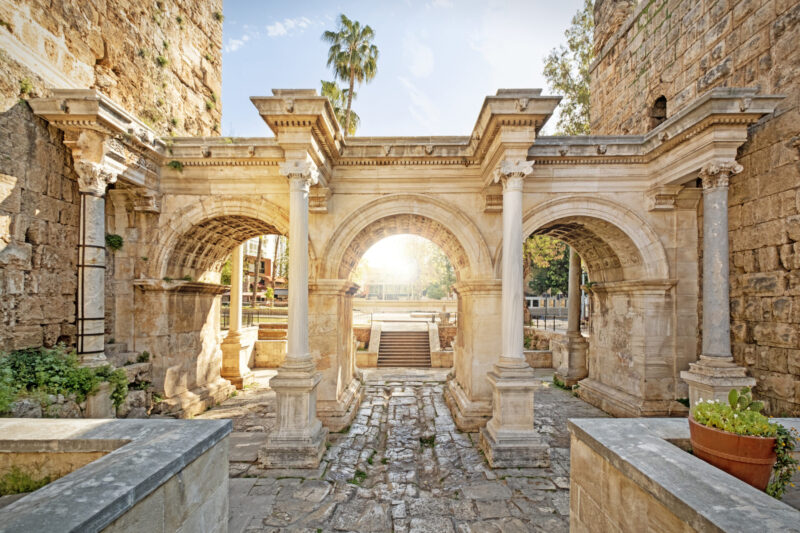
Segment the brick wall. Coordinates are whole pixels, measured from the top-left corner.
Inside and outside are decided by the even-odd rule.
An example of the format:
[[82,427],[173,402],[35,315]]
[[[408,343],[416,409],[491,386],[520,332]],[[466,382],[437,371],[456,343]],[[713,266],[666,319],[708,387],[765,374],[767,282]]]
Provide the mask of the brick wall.
[[[791,138],[800,135],[800,11],[798,0],[643,0],[636,6],[620,0],[597,0],[595,14],[598,25],[595,62],[592,72],[592,134],[642,134],[652,127],[651,106],[662,94],[667,100],[667,116],[672,116],[700,94],[716,86],[755,87],[762,93],[787,95],[774,113],[751,128],[749,138],[736,157],[745,170],[730,181],[731,302],[733,357],[741,364],[746,364],[757,382],[756,394],[765,401],[770,414],[800,414],[800,254],[800,168],[797,150],[791,146]],[[623,23],[608,14],[626,10],[629,16]],[[699,208],[700,252],[702,256],[702,204]]]

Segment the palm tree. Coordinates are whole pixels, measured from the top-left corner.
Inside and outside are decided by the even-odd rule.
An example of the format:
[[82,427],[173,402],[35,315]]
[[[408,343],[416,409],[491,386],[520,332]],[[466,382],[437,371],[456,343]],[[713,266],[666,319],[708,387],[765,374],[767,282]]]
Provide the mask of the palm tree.
[[[342,90],[335,81],[327,81],[321,80],[321,92],[322,96],[326,96],[332,104],[336,118],[343,129],[345,130],[347,98],[349,94],[349,89]],[[354,135],[360,123],[360,118],[355,111],[351,110],[349,127],[346,131],[347,135]]]
[[338,31],[325,31],[322,36],[323,40],[331,44],[328,53],[327,66],[332,67],[336,78],[349,83],[349,89],[346,95],[347,101],[344,126],[345,133],[350,131],[351,109],[355,82],[362,83],[371,81],[375,76],[377,69],[378,48],[372,42],[376,34],[369,25],[362,26],[358,21],[352,21],[341,13]]

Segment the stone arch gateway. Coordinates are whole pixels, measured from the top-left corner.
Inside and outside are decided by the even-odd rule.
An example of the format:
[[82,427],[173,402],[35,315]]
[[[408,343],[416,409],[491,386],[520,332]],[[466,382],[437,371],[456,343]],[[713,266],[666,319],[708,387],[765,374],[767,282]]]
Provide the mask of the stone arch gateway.
[[[646,135],[555,137],[539,135],[560,100],[535,89],[503,89],[484,99],[473,130],[463,137],[344,137],[329,102],[312,90],[274,90],[272,95],[250,99],[274,136],[262,138],[191,137],[160,141],[144,124],[95,91],[54,90],[50,97],[30,101],[35,113],[63,131],[92,210],[84,212],[86,224],[102,225],[127,239],[119,256],[113,296],[113,328],[125,325],[127,337],[140,339],[152,331],[151,354],[172,362],[156,380],[177,412],[189,415],[226,393],[225,381],[218,377],[220,332],[202,318],[222,292],[214,277],[224,246],[268,227],[290,236],[290,245],[304,243],[292,253],[288,361],[272,384],[278,396],[280,425],[267,446],[264,464],[303,465],[317,462],[324,437],[318,417],[331,429],[345,427],[356,413],[362,387],[354,363],[350,317],[355,286],[348,278],[354,260],[373,237],[404,227],[426,235],[452,255],[460,274],[456,285],[462,329],[457,343],[460,354],[445,396],[459,426],[472,430],[485,425],[487,455],[498,465],[515,454],[537,464],[546,460],[533,443],[513,452],[503,444],[508,426],[533,428],[532,417],[512,420],[513,402],[532,401],[536,383],[522,357],[521,247],[504,248],[504,242],[521,243],[523,235],[541,231],[572,242],[587,262],[593,277],[597,316],[590,343],[595,368],[579,389],[586,400],[618,415],[665,415],[680,409],[676,400],[688,396],[688,386],[678,376],[697,360],[699,280],[698,203],[713,190],[720,198],[750,125],[772,111],[780,98],[759,95],[752,89],[712,89]],[[79,311],[79,317],[98,317],[95,299]],[[174,280],[186,270],[193,281]],[[103,285],[92,281],[95,293],[104,294]],[[144,293],[158,294],[152,301],[136,297]],[[105,199],[107,184],[117,181]]]

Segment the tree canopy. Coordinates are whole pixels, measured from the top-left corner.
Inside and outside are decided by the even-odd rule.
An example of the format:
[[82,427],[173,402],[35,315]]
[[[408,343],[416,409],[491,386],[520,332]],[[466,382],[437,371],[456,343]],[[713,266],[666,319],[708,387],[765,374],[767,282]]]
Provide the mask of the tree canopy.
[[593,0],[584,0],[584,7],[574,15],[570,26],[565,32],[567,43],[551,50],[545,60],[544,73],[551,90],[564,96],[560,106],[560,114],[557,125],[557,135],[581,135],[590,133],[590,79],[589,70],[593,57],[593,33],[594,29]]
[[[327,97],[332,104],[336,118],[343,130],[345,129],[346,119],[346,109],[349,92],[349,89],[344,89],[340,88],[336,81],[329,81],[321,80],[321,95]],[[354,135],[360,123],[360,118],[355,111],[350,110],[350,118],[349,129],[346,131],[347,135]]]
[[327,66],[332,68],[335,78],[348,84],[346,98],[347,102],[343,127],[346,135],[350,133],[352,99],[355,95],[354,90],[356,82],[360,84],[371,81],[377,73],[377,61],[379,53],[377,46],[372,42],[375,37],[375,31],[368,25],[362,26],[360,22],[351,20],[345,14],[340,14],[339,23],[337,31],[324,31],[322,39],[331,44],[328,53]]

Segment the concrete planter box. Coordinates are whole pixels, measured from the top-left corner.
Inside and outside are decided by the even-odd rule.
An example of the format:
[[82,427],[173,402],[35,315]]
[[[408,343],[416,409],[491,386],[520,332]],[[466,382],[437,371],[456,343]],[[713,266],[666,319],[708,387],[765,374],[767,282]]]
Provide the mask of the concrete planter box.
[[[687,419],[661,418],[643,419],[570,419],[568,425],[571,436],[570,465],[570,531],[797,531],[800,524],[800,512],[685,451],[689,446],[689,427]],[[774,419],[785,427],[800,428],[800,419]]]
[[228,510],[228,439],[232,426],[230,420],[114,420],[0,419],[0,474],[11,465],[29,468],[31,475],[61,477],[0,510],[0,531],[163,532],[184,531],[227,532]]

